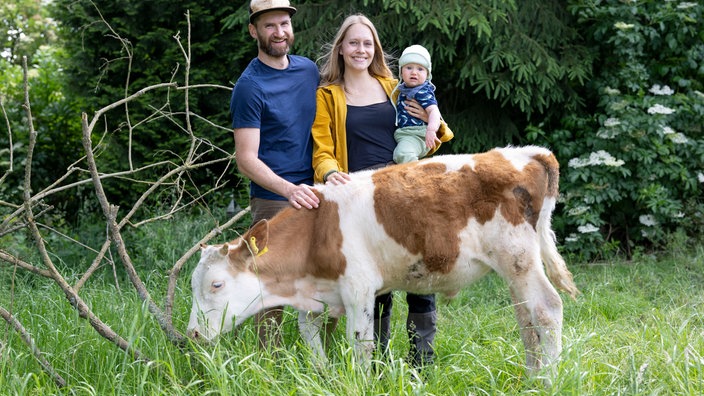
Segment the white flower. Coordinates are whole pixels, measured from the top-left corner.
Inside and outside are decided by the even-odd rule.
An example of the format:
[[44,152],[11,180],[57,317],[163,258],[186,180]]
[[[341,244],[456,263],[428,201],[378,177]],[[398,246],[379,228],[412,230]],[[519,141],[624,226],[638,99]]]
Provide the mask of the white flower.
[[679,9],[685,9],[695,7],[699,4],[692,2],[682,2],[684,3],[680,3],[677,7]]
[[627,24],[623,22],[618,22],[614,24],[615,29],[624,30],[632,29],[634,26],[634,24]]
[[615,137],[620,134],[618,130],[613,128],[600,128],[597,132],[597,137],[604,139],[612,139]]
[[573,158],[569,160],[568,165],[569,167],[576,168],[585,167],[583,166],[588,166],[588,162],[579,158]]
[[662,128],[662,132],[664,135],[673,134],[676,132],[671,128],[672,127],[666,126]]
[[568,215],[573,216],[577,216],[582,214],[588,211],[590,207],[586,206],[580,206],[571,209],[568,211]]
[[661,87],[660,85],[656,84],[650,88],[649,92],[650,92],[654,95],[666,95],[668,96],[674,94],[674,92],[670,87],[666,85]]
[[584,166],[603,165],[617,167],[621,166],[625,163],[623,160],[619,160],[610,155],[609,153],[603,150],[599,150],[599,151],[591,153],[588,159],[574,158],[569,161],[568,166],[575,168],[586,167]]
[[609,166],[620,166],[624,164],[624,161],[615,159],[611,154],[603,150],[600,150],[595,153],[591,153],[589,161],[593,164],[598,165],[603,164]]
[[675,112],[675,110],[661,105],[660,104],[656,104],[647,110],[648,114],[671,114]]
[[565,242],[576,242],[580,239],[574,234],[569,234],[571,235],[565,238]]
[[599,228],[591,224],[586,224],[586,225],[578,227],[578,231],[583,234],[597,232],[599,231]]
[[619,125],[621,124],[620,120],[619,120],[616,118],[610,117],[612,118],[608,118],[604,123],[605,128],[606,127],[610,127]]
[[642,215],[640,216],[639,217],[639,222],[644,225],[648,227],[656,226],[658,224],[655,218],[651,215]]
[[626,100],[619,100],[621,101],[611,103],[608,108],[612,110],[615,112],[619,112],[623,110],[628,108],[630,106],[630,102]]
[[704,174],[700,172],[697,175],[698,180],[700,183],[704,183]]
[[608,87],[604,88],[604,93],[610,96],[618,95],[621,93],[620,90]]
[[688,143],[688,139],[684,134],[680,133],[675,133],[667,136],[675,143],[678,144],[683,144]]

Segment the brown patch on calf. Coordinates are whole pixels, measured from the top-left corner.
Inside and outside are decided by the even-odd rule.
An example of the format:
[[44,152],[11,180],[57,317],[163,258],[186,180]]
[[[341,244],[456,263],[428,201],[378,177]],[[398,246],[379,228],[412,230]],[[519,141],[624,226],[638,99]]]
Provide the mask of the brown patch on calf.
[[557,169],[557,162],[553,156],[540,156],[519,171],[498,151],[473,155],[474,168],[466,165],[455,171],[447,172],[444,163],[412,163],[385,168],[374,173],[372,177],[375,186],[374,205],[376,216],[388,234],[396,241],[414,254],[421,254],[428,271],[446,273],[451,270],[459,254],[459,232],[473,217],[480,225],[492,220],[498,208],[503,218],[515,226],[526,222],[535,228],[545,195],[557,195],[557,181],[548,186],[548,169]]
[[[267,252],[258,256],[252,255],[244,244],[236,252],[230,251],[230,260],[233,265],[244,255],[252,271],[258,274],[263,283],[273,292],[282,296],[290,296],[295,293],[294,281],[309,276],[317,278],[335,280],[345,272],[346,261],[341,251],[342,239],[337,203],[325,200],[321,194],[316,192],[320,200],[319,208],[315,209],[302,209],[286,208],[267,222],[267,236],[260,235],[264,227],[257,224],[242,237],[246,241],[255,235],[260,252],[266,246]],[[258,241],[267,241],[265,246]]]

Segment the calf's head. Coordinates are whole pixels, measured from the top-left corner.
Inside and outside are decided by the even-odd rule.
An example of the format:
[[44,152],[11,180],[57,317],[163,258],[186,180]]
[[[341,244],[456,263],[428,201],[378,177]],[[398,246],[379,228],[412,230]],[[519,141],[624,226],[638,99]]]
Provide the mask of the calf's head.
[[221,245],[201,245],[201,259],[192,273],[192,308],[187,329],[189,336],[198,339],[211,340],[223,332],[229,331],[262,308],[261,286],[254,267],[257,256],[266,251],[268,232],[268,223],[262,220],[243,236],[229,243]]

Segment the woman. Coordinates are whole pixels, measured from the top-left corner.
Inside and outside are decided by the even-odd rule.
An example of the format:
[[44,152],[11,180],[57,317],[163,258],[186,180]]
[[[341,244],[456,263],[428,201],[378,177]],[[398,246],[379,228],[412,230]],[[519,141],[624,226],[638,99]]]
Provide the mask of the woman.
[[[380,168],[393,162],[393,151],[396,145],[394,138],[396,112],[391,95],[398,82],[393,76],[387,62],[387,57],[382,48],[375,27],[367,17],[359,14],[350,16],[343,22],[327,52],[321,59],[321,84],[317,91],[317,109],[312,131],[314,143],[313,154],[313,164],[316,182],[325,182],[331,184],[342,184],[350,180],[348,173],[366,169]],[[408,310],[407,327],[410,343],[410,363],[417,367],[433,363],[433,342],[436,330],[435,295],[418,295],[407,293]],[[375,340],[386,352],[390,337],[390,317],[392,305],[392,293],[376,297],[374,328]],[[428,117],[424,110],[416,103],[409,103],[409,114],[427,121]],[[439,134],[443,134],[447,127],[443,122]]]

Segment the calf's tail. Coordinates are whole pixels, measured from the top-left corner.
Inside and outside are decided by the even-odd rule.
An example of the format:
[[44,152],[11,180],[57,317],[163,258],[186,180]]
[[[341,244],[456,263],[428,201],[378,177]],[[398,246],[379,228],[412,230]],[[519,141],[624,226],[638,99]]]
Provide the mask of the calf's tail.
[[573,299],[580,293],[575,284],[571,273],[568,269],[564,260],[557,249],[555,235],[551,227],[551,217],[556,205],[559,187],[559,164],[553,154],[551,154],[546,156],[541,156],[537,159],[544,165],[548,175],[548,192],[543,202],[540,212],[537,224],[537,231],[539,235],[541,257],[545,267],[547,275],[551,282],[558,288],[569,294]]

